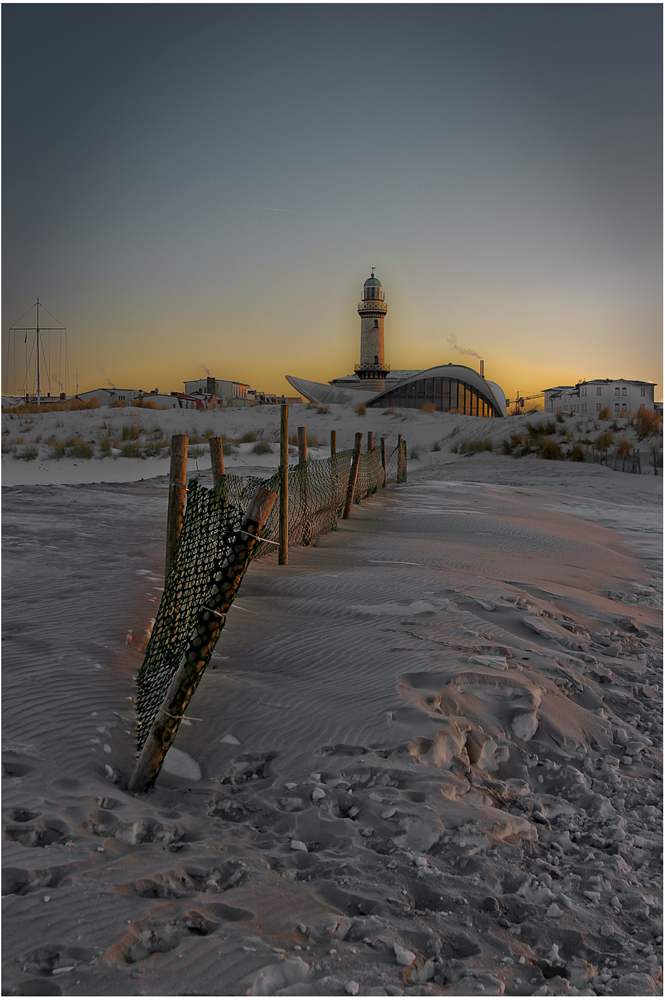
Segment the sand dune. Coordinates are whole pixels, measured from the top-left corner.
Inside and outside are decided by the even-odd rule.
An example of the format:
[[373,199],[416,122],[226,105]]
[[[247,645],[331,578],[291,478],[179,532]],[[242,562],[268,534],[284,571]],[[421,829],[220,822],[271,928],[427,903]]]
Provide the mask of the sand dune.
[[133,759],[133,683],[161,592],[166,486],[163,479],[111,485],[24,485],[4,490],[4,795],[5,991],[15,994],[143,995],[654,995],[660,993],[661,683],[660,479],[620,475],[594,466],[447,454],[438,468],[410,463],[409,484],[384,490],[310,549],[293,549],[287,568],[270,558],[252,564],[218,648],[177,735],[174,769],[191,777],[163,771],[154,792],[136,797],[125,790]]

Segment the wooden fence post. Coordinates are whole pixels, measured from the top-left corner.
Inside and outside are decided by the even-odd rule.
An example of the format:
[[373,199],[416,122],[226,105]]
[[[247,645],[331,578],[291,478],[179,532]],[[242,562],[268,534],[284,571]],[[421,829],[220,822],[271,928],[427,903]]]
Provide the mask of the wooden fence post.
[[306,427],[298,427],[298,459],[299,463],[303,462],[307,462],[307,436]]
[[211,459],[211,463],[213,478],[213,485],[216,486],[221,482],[225,475],[225,470],[223,452],[223,441],[221,437],[211,437],[209,442]]
[[279,500],[280,504],[279,511],[279,542],[278,565],[288,565],[288,471],[289,449],[288,418],[289,408],[288,404],[281,404],[280,444],[280,489]]
[[257,540],[254,536],[260,535],[277,496],[259,485],[249,505],[223,564],[215,574],[210,591],[203,607],[199,609],[197,622],[190,634],[178,667],[139,756],[128,785],[130,791],[143,792],[150,788],[158,776],[167,752],[174,740],[181,720],[202,676],[220,632],[225,623],[225,617],[236,596]]
[[302,516],[303,522],[302,543],[305,547],[311,545],[312,540],[311,533],[310,505],[308,484],[307,449],[307,436],[306,427],[298,427],[298,443],[299,465],[304,465],[304,468],[299,470],[301,494],[303,509]]
[[399,434],[398,439],[397,468],[397,483],[407,482],[407,449],[406,442]]
[[616,464],[617,454],[617,450],[615,447],[614,452],[613,471],[616,471]]
[[333,429],[330,433],[330,451],[331,457],[337,453],[337,431]]
[[171,441],[170,471],[166,539],[165,564],[165,579],[169,572],[180,534],[184,517],[186,498],[186,484],[188,435],[173,435]]
[[654,476],[658,477],[657,466],[657,450],[656,446],[653,446],[653,460],[654,472]]
[[346,498],[343,513],[343,519],[349,518],[353,501],[359,468],[362,443],[362,432],[355,433],[355,441],[349,476]]
[[381,463],[383,471],[383,481],[382,486],[385,487],[387,480],[387,468],[386,445],[386,438],[382,436],[381,441],[381,448],[380,452],[381,456]]
[[367,451],[372,451],[374,448],[373,432],[368,430],[367,435]]

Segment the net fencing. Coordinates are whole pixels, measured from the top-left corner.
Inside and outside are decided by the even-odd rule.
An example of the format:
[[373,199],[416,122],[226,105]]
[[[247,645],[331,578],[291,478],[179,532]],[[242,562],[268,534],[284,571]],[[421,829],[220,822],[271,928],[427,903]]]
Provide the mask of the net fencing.
[[[232,539],[240,527],[243,516],[258,486],[279,494],[260,536],[265,539],[255,547],[252,558],[260,558],[274,551],[279,538],[279,506],[280,472],[265,480],[227,475],[212,489],[205,488],[195,479],[189,482],[183,525],[137,681],[137,750],[141,750],[178,667],[185,645],[210,591],[212,578],[223,561]],[[348,450],[331,455],[329,459],[302,462],[288,471],[289,546],[310,545],[319,535],[335,529],[345,503],[354,451]],[[384,482],[379,448],[361,453],[353,500],[358,503],[375,492]],[[402,469],[401,454],[405,470],[405,450],[398,446],[386,459],[386,482],[399,482]]]

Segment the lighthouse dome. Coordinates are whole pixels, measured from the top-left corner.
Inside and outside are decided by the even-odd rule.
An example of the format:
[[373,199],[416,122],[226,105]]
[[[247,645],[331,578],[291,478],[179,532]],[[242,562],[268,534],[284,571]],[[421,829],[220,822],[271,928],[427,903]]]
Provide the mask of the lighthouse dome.
[[364,283],[364,287],[373,286],[377,287],[381,287],[381,282],[375,277],[373,271],[371,275]]

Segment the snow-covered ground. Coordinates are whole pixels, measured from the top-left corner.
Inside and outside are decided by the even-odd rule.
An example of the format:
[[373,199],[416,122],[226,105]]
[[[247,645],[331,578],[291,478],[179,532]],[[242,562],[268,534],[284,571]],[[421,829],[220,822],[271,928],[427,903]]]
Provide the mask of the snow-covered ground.
[[[182,432],[270,441],[275,451],[259,456],[250,440],[226,457],[228,471],[270,473],[276,468],[279,407],[217,412],[101,410],[2,420],[17,451],[3,455],[4,901],[4,989],[14,995],[500,995],[654,995],[661,992],[661,855],[662,479],[583,463],[460,451],[459,444],[488,437],[498,444],[546,417],[540,414],[497,421],[413,412],[359,415],[347,406],[321,413],[303,406],[291,408],[291,434],[301,424],[324,445],[313,457],[326,456],[330,430],[338,430],[338,449],[351,446],[356,429],[408,440],[409,480],[380,491],[311,548],[291,549],[288,567],[271,557],[252,563],[205,676],[181,725],[170,763],[149,795],[132,796],[125,787],[134,762],[134,681],[162,589],[168,458],[99,457],[102,441],[132,443],[145,449]],[[52,456],[51,438],[89,443],[96,457]],[[566,420],[571,438],[595,437],[606,428]],[[206,444],[188,470],[210,482]],[[33,461],[14,457],[30,446],[39,450]]]

